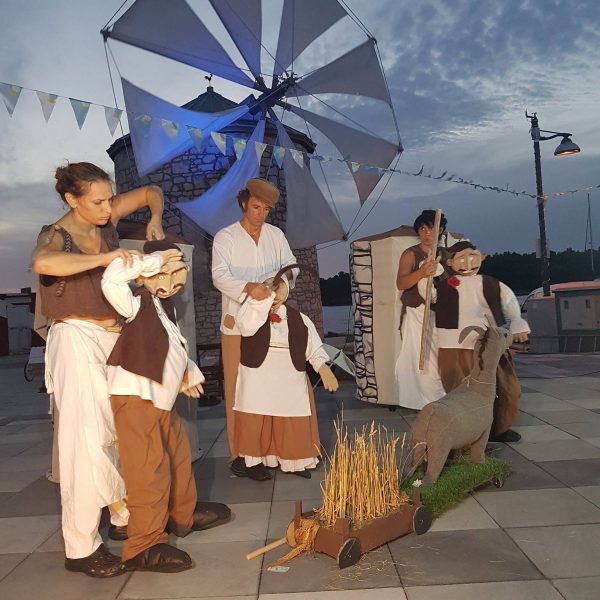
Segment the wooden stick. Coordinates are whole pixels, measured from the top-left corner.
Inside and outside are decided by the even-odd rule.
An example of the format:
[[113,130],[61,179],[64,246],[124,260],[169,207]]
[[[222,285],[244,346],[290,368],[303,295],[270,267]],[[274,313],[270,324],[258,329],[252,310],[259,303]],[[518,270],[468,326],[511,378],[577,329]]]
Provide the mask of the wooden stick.
[[287,542],[287,538],[284,537],[269,544],[261,548],[247,554],[245,558],[246,560],[250,560],[268,552],[278,547],[283,545]]
[[[425,365],[425,357],[430,316],[431,290],[432,292],[433,274],[427,278],[426,297],[424,307],[423,323],[422,327],[420,351],[419,366],[419,370],[423,372]],[[442,209],[437,208],[435,212],[435,217],[433,231],[433,243],[428,255],[428,260],[435,260],[437,254],[439,233]]]

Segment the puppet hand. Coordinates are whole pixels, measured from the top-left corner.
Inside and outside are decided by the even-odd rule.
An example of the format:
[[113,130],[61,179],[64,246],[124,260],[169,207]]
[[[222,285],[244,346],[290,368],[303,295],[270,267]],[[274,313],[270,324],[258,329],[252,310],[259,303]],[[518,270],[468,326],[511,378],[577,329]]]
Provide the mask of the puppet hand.
[[322,380],[325,389],[330,392],[334,392],[338,390],[339,384],[337,379],[330,368],[327,364],[323,364],[320,368],[318,372]]
[[189,397],[195,398],[199,398],[204,392],[202,385],[198,384],[198,385],[194,386],[184,389],[181,390],[182,392],[183,393]]
[[181,251],[173,249],[170,249],[162,251],[157,251],[156,254],[161,255],[163,263],[161,269],[161,273],[170,273],[175,270],[181,268],[181,263],[183,259],[183,255]]
[[261,283],[248,282],[245,287],[244,290],[252,299],[257,300],[263,300],[267,298],[271,295],[271,291],[268,287]]
[[147,223],[146,234],[146,238],[148,241],[155,240],[161,240],[165,238],[165,235],[163,230],[161,221],[152,219]]
[[529,338],[529,334],[526,332],[518,332],[513,334],[513,342],[523,343],[527,341]]

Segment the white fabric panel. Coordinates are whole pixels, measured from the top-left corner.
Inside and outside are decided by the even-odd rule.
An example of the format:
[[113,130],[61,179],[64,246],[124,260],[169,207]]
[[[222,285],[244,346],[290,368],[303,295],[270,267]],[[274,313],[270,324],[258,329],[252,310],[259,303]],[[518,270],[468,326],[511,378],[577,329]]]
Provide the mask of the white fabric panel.
[[258,176],[260,167],[254,147],[254,142],[264,140],[265,121],[261,119],[249,139],[241,158],[235,162],[217,183],[207,190],[204,194],[190,202],[184,202],[177,205],[180,210],[213,236],[221,229],[240,219],[240,209],[236,198],[239,191],[245,188],[247,180]]
[[301,96],[322,93],[338,93],[372,97],[384,101],[391,107],[392,104],[375,49],[373,40],[369,39],[359,46],[300,80],[293,90],[293,94]]
[[275,63],[274,74],[278,76],[292,64],[293,60],[312,42],[340,19],[347,14],[337,0],[284,0],[284,4],[281,22]]
[[[361,165],[367,165],[384,168],[388,167],[397,154],[400,147],[381,138],[365,133],[309,111],[304,110],[294,106],[290,106],[290,110],[302,118],[316,126],[323,134],[329,138],[339,151],[346,161],[355,181],[361,203],[365,201],[384,173],[369,170]],[[360,168],[354,172],[351,168],[350,162],[361,163]]]
[[259,76],[261,69],[261,47],[262,19],[261,0],[222,0],[210,0],[211,5],[218,15],[247,64],[255,76]]
[[[145,91],[122,78],[122,84],[126,107],[130,121],[130,133],[139,175],[143,176],[191,148],[193,144],[186,126],[190,126],[202,129],[205,137],[210,131],[217,131],[236,120],[248,111],[248,107],[244,105],[229,110],[216,113],[202,113],[181,108],[157,97]],[[141,115],[148,115],[153,119],[146,136],[131,125],[134,117]],[[161,125],[163,119],[169,120],[178,124],[179,128],[176,136],[171,137],[166,134]]]
[[[284,172],[286,184],[286,198],[287,212],[285,234],[292,249],[309,247],[318,244],[343,238],[345,234],[344,230],[311,174],[308,166],[300,167],[287,150],[284,159]],[[280,122],[276,122],[278,133],[278,144],[286,148],[294,148],[293,144],[283,126]]]
[[234,64],[225,50],[184,0],[137,0],[114,24],[110,33],[110,37],[131,45],[136,46],[241,84],[252,88],[254,82],[238,67]]

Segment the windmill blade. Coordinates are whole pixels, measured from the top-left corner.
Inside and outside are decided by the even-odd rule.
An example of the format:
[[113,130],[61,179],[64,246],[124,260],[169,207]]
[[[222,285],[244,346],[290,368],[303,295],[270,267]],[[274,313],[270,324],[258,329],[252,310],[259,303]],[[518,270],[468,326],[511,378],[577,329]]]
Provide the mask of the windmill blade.
[[[194,127],[203,130],[204,137],[212,131],[218,131],[248,112],[248,105],[241,105],[233,109],[215,113],[204,113],[181,108],[151,94],[121,78],[126,107],[130,124],[130,133],[139,175],[143,176],[191,148],[193,144],[186,126]],[[174,124],[179,129],[173,132],[173,139],[167,135],[161,125],[163,120]],[[136,127],[136,119],[149,116],[153,120],[145,130]]]
[[[375,167],[387,168],[402,149],[401,145],[395,145],[381,138],[365,133],[309,111],[290,105],[290,110],[316,127],[333,143],[347,162],[357,187],[361,205],[366,200],[384,173],[363,166],[368,165]],[[361,163],[360,168],[355,171],[351,168],[350,162]]]
[[214,0],[210,0],[211,5],[218,15],[255,78],[259,78],[261,71],[261,46],[262,24],[262,7],[261,0]]
[[338,21],[347,14],[337,0],[284,0],[274,71],[274,75],[279,76],[287,69],[306,47]]
[[372,97],[386,102],[392,108],[392,103],[375,49],[374,40],[368,39],[364,43],[330,63],[315,71],[299,81],[299,85],[294,88],[294,94],[302,96],[323,93],[338,93]]
[[[286,203],[287,213],[285,233],[292,249],[304,248],[330,241],[343,239],[345,235],[344,229],[332,210],[310,172],[308,166],[302,167],[296,163],[289,151],[286,151],[283,164],[286,184]],[[281,123],[276,121],[279,145],[285,148],[294,149],[295,147]]]
[[200,20],[184,0],[171,0],[167,3],[163,0],[137,0],[114,24],[111,30],[106,32],[107,36],[123,42],[155,53],[220,76],[226,79],[253,88],[253,81],[238,67],[234,64],[226,51]]
[[247,180],[259,175],[260,166],[253,142],[264,140],[265,120],[261,119],[248,140],[243,154],[215,184],[199,197],[189,202],[178,203],[178,208],[206,231],[214,236],[220,229],[229,225],[240,219],[240,209],[236,198],[239,191],[245,188]]

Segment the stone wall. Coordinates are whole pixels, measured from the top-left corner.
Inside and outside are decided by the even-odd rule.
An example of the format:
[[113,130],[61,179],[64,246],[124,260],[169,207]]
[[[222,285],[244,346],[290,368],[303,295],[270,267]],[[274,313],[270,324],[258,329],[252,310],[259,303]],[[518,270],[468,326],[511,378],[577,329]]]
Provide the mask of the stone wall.
[[[211,268],[212,237],[176,208],[176,203],[193,200],[202,194],[219,180],[235,160],[233,149],[228,142],[227,155],[223,155],[210,139],[201,153],[194,147],[157,170],[143,177],[138,176],[129,137],[125,137],[111,154],[115,165],[115,178],[118,191],[123,192],[144,185],[155,184],[163,190],[166,208],[163,223],[166,229],[182,237],[194,246],[193,262],[194,292],[198,344],[217,343],[220,338],[219,330],[221,310],[221,295],[212,285]],[[290,304],[309,315],[322,335],[323,321],[316,247],[295,250],[296,261],[302,266],[302,272],[290,298]],[[266,147],[261,163],[261,176],[270,180],[282,191],[282,197],[276,209],[270,213],[269,222],[285,230],[286,217],[285,194],[285,182],[283,173],[271,159],[271,147]],[[133,219],[142,221],[147,220],[147,211],[139,211]],[[239,137],[247,137],[247,133],[235,132],[228,128],[227,132]],[[273,144],[275,140],[266,136],[264,142]],[[302,146],[298,145],[298,149],[305,150]]]

